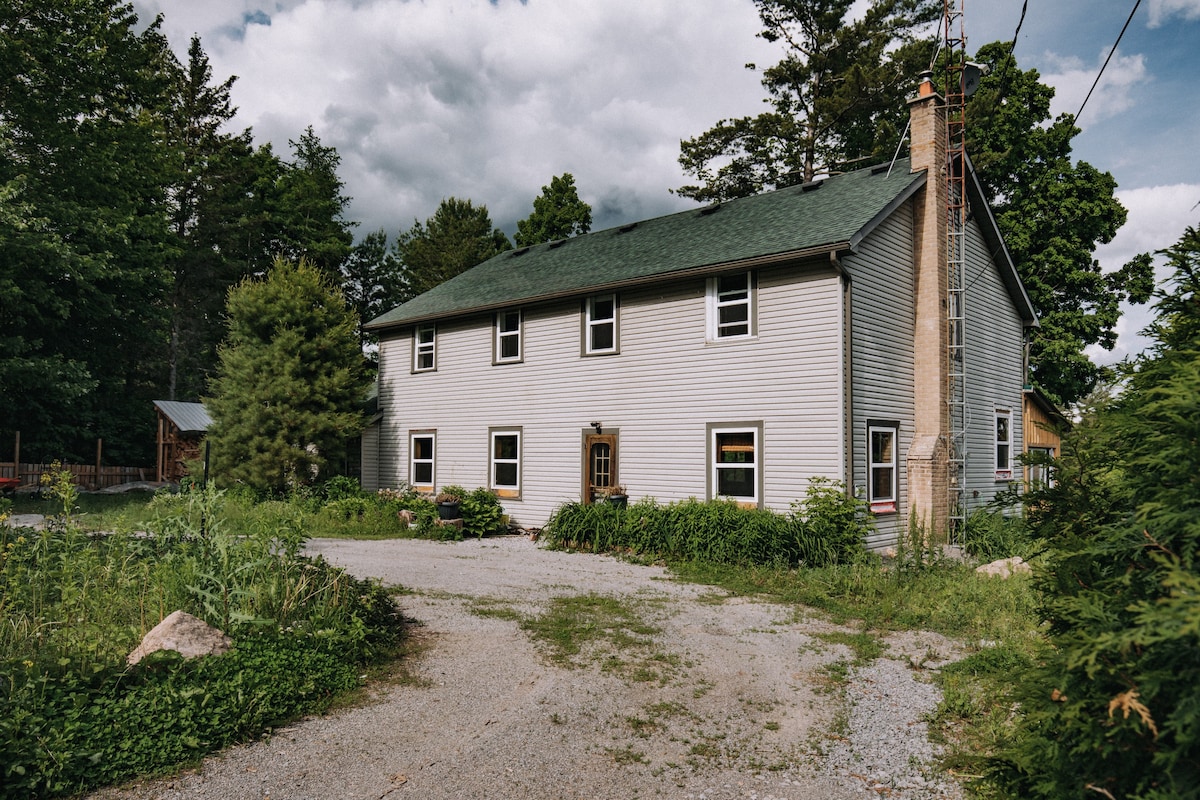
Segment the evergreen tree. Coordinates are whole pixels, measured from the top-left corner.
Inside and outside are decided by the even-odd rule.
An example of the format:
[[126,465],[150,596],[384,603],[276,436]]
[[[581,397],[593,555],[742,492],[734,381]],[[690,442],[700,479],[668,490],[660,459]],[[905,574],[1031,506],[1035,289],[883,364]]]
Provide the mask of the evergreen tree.
[[104,438],[106,455],[119,463],[147,463],[153,456],[153,405],[162,382],[169,300],[171,244],[165,187],[174,166],[165,142],[172,56],[156,21],[147,27],[140,24],[130,5],[112,0],[11,0],[0,5],[0,291],[0,414],[5,429],[22,431],[26,458],[93,459],[96,438]]
[[1159,298],[1153,351],[1133,367],[1119,396],[1104,403],[1066,439],[1055,485],[1029,498],[1030,520],[1049,548],[1041,587],[1050,643],[1033,673],[1017,676],[1016,698],[1021,715],[1014,742],[998,759],[992,778],[1012,796],[1024,798],[1107,797],[1153,800],[1200,798],[1200,523],[1200,402],[1200,234],[1191,228],[1166,254],[1175,271],[1173,290]]
[[372,339],[361,326],[396,306],[403,291],[402,277],[395,255],[388,250],[386,233],[381,229],[365,236],[352,250],[341,269],[341,286],[348,302],[354,309],[360,321],[359,328],[360,343],[366,345]]
[[400,234],[393,249],[402,269],[403,290],[397,302],[404,302],[504,251],[511,249],[511,245],[504,233],[493,225],[486,206],[474,206],[470,200],[460,200],[453,197],[442,201],[434,215],[423,224],[416,220],[410,230]]
[[591,225],[591,207],[579,198],[573,176],[568,172],[561,176],[552,178],[550,185],[542,187],[542,194],[533,200],[533,213],[527,218],[517,222],[516,246],[528,246],[568,238],[589,232]]
[[343,262],[350,254],[353,243],[352,229],[355,224],[345,219],[344,214],[351,200],[342,193],[344,185],[337,173],[341,159],[335,148],[323,146],[310,124],[298,140],[288,140],[295,156],[280,178],[276,212],[278,216],[277,238],[272,254],[294,261],[303,258],[329,278],[336,279]]
[[361,432],[364,422],[362,404],[367,387],[357,335],[358,320],[341,295],[316,268],[304,262],[296,264],[279,259],[264,280],[246,279],[230,293],[228,307],[228,335],[220,351],[220,366],[211,397],[204,401],[215,423],[209,433],[217,482],[223,486],[243,485],[268,495],[327,479],[341,462],[347,443]]

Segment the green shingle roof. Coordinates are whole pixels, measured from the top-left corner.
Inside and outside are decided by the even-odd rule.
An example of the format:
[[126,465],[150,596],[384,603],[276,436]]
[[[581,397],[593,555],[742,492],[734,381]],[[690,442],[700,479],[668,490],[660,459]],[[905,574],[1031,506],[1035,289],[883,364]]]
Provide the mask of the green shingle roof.
[[605,288],[650,282],[678,273],[807,251],[852,247],[877,223],[924,182],[924,173],[911,174],[909,161],[901,158],[893,166],[861,170],[829,178],[818,183],[800,185],[703,208],[694,209],[560,241],[502,253],[369,322],[368,328],[379,329],[574,295],[586,295]]

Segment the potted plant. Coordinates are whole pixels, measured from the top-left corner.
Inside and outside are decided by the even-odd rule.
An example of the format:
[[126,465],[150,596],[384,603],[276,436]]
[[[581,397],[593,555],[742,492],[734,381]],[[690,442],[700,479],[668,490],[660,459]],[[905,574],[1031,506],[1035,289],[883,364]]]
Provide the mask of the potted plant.
[[604,500],[609,504],[618,508],[624,508],[627,506],[628,496],[624,486],[619,484],[606,488],[603,492]]
[[434,500],[438,510],[439,520],[455,520],[461,518],[461,505],[466,492],[458,486],[445,486],[436,496]]

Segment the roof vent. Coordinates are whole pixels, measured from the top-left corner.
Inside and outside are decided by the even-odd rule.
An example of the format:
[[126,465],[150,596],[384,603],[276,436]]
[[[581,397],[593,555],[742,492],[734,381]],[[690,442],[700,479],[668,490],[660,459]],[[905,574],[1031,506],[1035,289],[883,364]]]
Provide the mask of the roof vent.
[[870,172],[871,175],[876,175],[890,170],[892,164],[884,163],[871,167]]
[[721,209],[723,204],[719,201],[717,201],[700,209],[699,212],[702,215],[709,215]]
[[548,248],[552,249],[560,247],[567,242],[566,238],[556,240],[552,241],[548,244]]
[[618,229],[620,233],[625,233],[629,232],[633,230],[638,226],[638,222],[634,222],[626,225],[622,226]]
[[816,180],[801,184],[800,188],[802,192],[809,192],[820,188],[823,184],[824,180]]
[[512,252],[510,257],[514,258],[523,255],[528,252],[530,248],[527,245],[526,247],[522,247],[513,251]]

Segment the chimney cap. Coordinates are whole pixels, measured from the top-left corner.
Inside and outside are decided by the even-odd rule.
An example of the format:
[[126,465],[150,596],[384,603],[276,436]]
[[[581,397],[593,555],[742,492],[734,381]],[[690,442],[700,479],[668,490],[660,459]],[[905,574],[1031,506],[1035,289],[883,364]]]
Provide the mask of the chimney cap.
[[923,97],[934,94],[934,89],[932,80],[933,74],[932,70],[924,70],[919,75],[918,96]]

